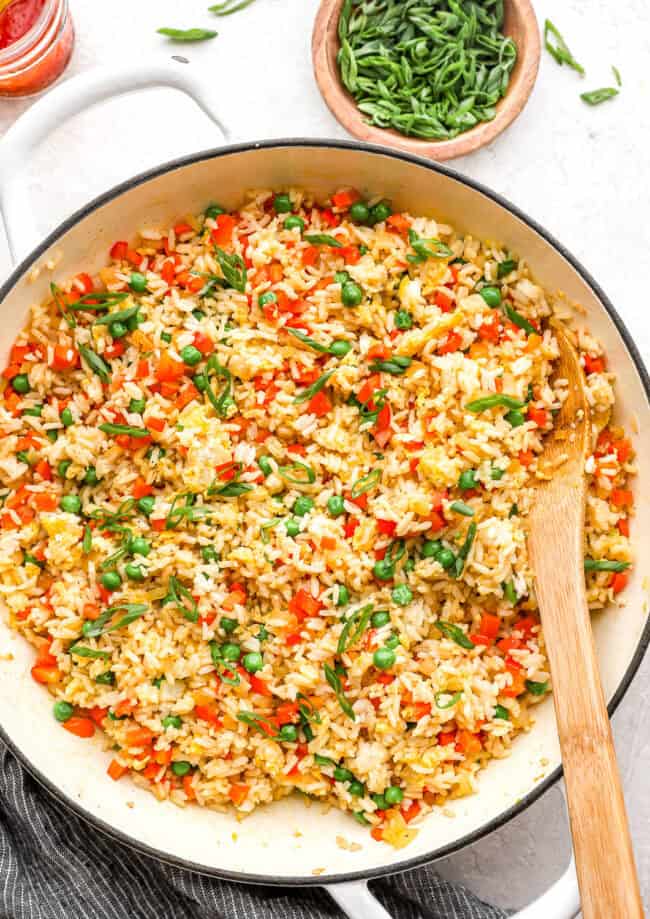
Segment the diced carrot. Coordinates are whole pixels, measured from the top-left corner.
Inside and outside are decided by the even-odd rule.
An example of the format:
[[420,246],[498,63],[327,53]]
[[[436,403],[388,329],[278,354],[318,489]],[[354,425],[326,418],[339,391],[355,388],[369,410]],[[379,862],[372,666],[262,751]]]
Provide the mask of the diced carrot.
[[186,222],[183,221],[178,223],[174,226],[174,232],[176,236],[181,236],[193,232],[192,226]]
[[123,766],[117,759],[113,759],[108,766],[107,773],[113,781],[117,781],[128,771],[127,767]]
[[290,600],[288,606],[289,612],[296,616],[299,622],[303,621],[307,618],[311,618],[319,615],[322,608],[322,603],[305,590],[301,588]]
[[491,319],[482,323],[478,330],[479,337],[485,342],[498,343],[500,339],[500,329],[498,316],[494,315]]
[[343,190],[336,192],[331,198],[332,206],[340,209],[348,209],[353,204],[360,200],[361,196],[359,192],[356,189],[352,188],[351,189]]
[[84,717],[74,715],[63,724],[64,729],[76,736],[83,738],[89,738],[93,736],[95,732],[95,725],[91,719]]
[[299,632],[295,632],[287,635],[285,639],[285,643],[288,647],[292,647],[296,645],[301,643],[303,639]]
[[451,331],[446,338],[437,349],[437,353],[440,355],[444,355],[458,351],[462,342],[462,337],[458,333]]
[[77,275],[73,280],[73,284],[80,292],[82,296],[90,293],[94,290],[94,284],[90,275],[84,272]]
[[624,517],[617,520],[617,527],[621,535],[625,537],[629,537],[630,533],[629,518]]
[[345,499],[351,503],[355,505],[362,510],[366,510],[368,506],[368,493],[366,492],[356,497],[353,497],[351,492],[345,492]]
[[287,446],[286,451],[295,455],[306,456],[306,447],[302,444],[298,443],[294,443]]
[[228,214],[219,214],[215,219],[216,226],[211,232],[211,239],[216,245],[222,247],[231,243],[233,231],[237,222],[235,218]]
[[634,502],[633,494],[631,490],[617,488],[612,490],[610,498],[612,504],[616,507],[621,507],[632,506]]
[[147,428],[155,431],[160,433],[165,430],[166,424],[165,419],[156,417],[148,417],[146,423]]
[[202,332],[198,331],[194,334],[193,344],[203,355],[211,353],[214,349],[214,342],[210,337]]
[[616,572],[612,574],[611,585],[614,594],[617,594],[624,590],[628,582],[628,574],[625,572]]
[[199,397],[199,392],[193,384],[188,384],[180,393],[174,402],[174,406],[177,411],[181,411],[190,403]]
[[351,538],[356,530],[360,523],[359,519],[351,515],[347,520],[344,526],[344,534],[346,538]]
[[321,538],[320,545],[322,550],[327,551],[332,551],[336,549],[338,545],[336,538],[326,535]]
[[49,463],[43,459],[38,462],[34,468],[35,472],[45,481],[52,481],[52,471]]
[[584,365],[586,374],[589,375],[593,373],[601,373],[605,371],[606,366],[604,357],[601,356],[597,357],[593,357],[588,354],[584,354]]
[[119,241],[114,243],[110,250],[110,257],[115,260],[120,261],[125,259],[127,251],[129,248],[128,242],[124,241]]
[[354,265],[360,261],[361,257],[361,252],[357,246],[345,246],[335,250],[344,260],[345,264]]
[[524,350],[526,353],[531,353],[537,350],[543,340],[541,336],[535,333],[533,333],[528,336]]
[[276,709],[275,715],[278,725],[296,722],[299,720],[299,703],[295,702],[282,702]]
[[[435,292],[434,301],[435,305],[444,313],[451,312],[454,308],[455,302],[449,291],[440,290]],[[456,351],[456,348],[452,349]]]
[[107,708],[100,707],[95,705],[88,713],[90,718],[99,726],[101,727],[102,723],[106,717],[108,712]]
[[534,453],[530,450],[521,450],[518,455],[518,459],[521,465],[525,467],[529,467],[533,463],[534,459]]
[[383,839],[383,828],[378,826],[374,826],[370,832],[371,837],[377,842],[381,842]]
[[475,757],[481,752],[482,748],[480,740],[477,735],[466,730],[459,730],[457,733],[455,747],[456,751],[470,757]]
[[193,780],[194,776],[193,773],[189,773],[184,776],[182,780],[182,784],[183,790],[186,796],[190,800],[194,800],[196,796],[195,794]]
[[176,267],[173,260],[167,258],[163,263],[160,269],[160,275],[167,285],[171,286],[174,283],[176,275]]
[[141,477],[138,477],[135,482],[132,488],[132,497],[136,499],[136,500],[149,495],[153,494],[153,487]]
[[326,225],[331,228],[338,226],[340,222],[340,218],[334,214],[332,210],[328,208],[326,208],[321,211],[321,218]]
[[332,410],[332,404],[327,394],[321,390],[313,396],[307,405],[306,410],[308,414],[313,414],[319,417],[326,415]]
[[309,246],[303,250],[301,260],[304,267],[313,267],[317,262],[319,254],[319,248],[316,246]]
[[509,686],[502,690],[503,695],[509,698],[515,698],[522,694],[526,691],[525,680],[525,675],[523,672],[514,670],[511,665],[506,668],[511,675],[512,680]]
[[380,388],[381,378],[380,374],[371,374],[365,382],[357,394],[358,401],[365,405],[370,401],[375,391]]
[[428,519],[430,523],[430,529],[434,532],[438,532],[446,527],[446,522],[444,518],[436,511],[432,511],[429,515]]
[[250,790],[250,786],[243,784],[232,784],[229,790],[229,797],[235,806],[242,804],[246,798]]
[[378,519],[376,520],[378,532],[383,535],[391,536],[394,534],[398,524],[394,521],[383,519]]
[[437,740],[439,745],[445,746],[455,744],[456,738],[456,731],[451,731],[449,732],[440,732],[437,736]]
[[517,631],[523,632],[527,639],[530,638],[533,629],[539,626],[539,621],[532,616],[522,617],[513,627]]
[[161,382],[176,382],[185,375],[186,369],[185,365],[181,362],[177,361],[168,354],[168,352],[163,352],[155,372],[156,379]]
[[162,750],[158,750],[154,752],[153,757],[157,764],[166,766],[169,765],[172,759],[172,754],[173,752],[170,746],[170,748]]
[[41,663],[37,662],[31,669],[31,677],[37,682],[43,684],[52,684],[58,682],[60,678],[60,674],[56,665],[56,663],[50,664]]
[[632,446],[629,439],[622,439],[612,443],[612,446],[617,456],[617,458],[620,464],[624,464],[629,460],[632,453]]
[[151,762],[142,770],[141,775],[150,781],[156,781],[161,771],[161,766],[154,761]]
[[93,621],[100,617],[100,608],[98,604],[94,603],[87,603],[83,605],[82,614],[84,619]]
[[57,495],[50,493],[45,493],[42,492],[33,494],[33,499],[34,504],[38,511],[43,512],[51,512],[57,509],[58,501]]
[[425,717],[431,713],[431,704],[424,702],[413,702],[411,706],[413,714],[415,720],[419,720]]
[[246,678],[249,680],[251,688],[253,692],[263,696],[270,697],[272,696],[272,692],[268,685],[265,681],[253,674],[246,673]]
[[218,728],[222,727],[222,722],[218,715],[216,708],[209,705],[195,705],[194,712],[197,718],[208,722]]
[[386,222],[389,228],[401,234],[406,234],[411,226],[411,221],[402,214],[393,214],[387,218]]
[[377,344],[370,348],[367,354],[367,359],[373,359],[384,360],[390,358],[391,354],[391,350],[383,344]]
[[481,616],[480,626],[479,630],[481,634],[486,636],[489,638],[496,638],[500,627],[500,620],[498,616],[485,612]]
[[395,679],[395,675],[383,672],[380,672],[375,678],[377,682],[383,685],[390,685]]
[[529,406],[527,413],[528,419],[538,425],[538,427],[542,428],[546,426],[548,422],[548,413],[546,409],[532,406]]
[[152,731],[143,726],[138,726],[128,730],[126,733],[126,742],[129,747],[141,747],[150,745],[154,738]]
[[477,646],[490,646],[492,643],[492,639],[486,636],[479,633],[471,633],[469,637],[473,644]]
[[512,637],[507,637],[500,640],[497,645],[498,649],[506,653],[512,650],[518,650],[524,648],[523,642],[519,639]]
[[421,805],[418,801],[414,801],[409,805],[401,808],[401,812],[404,820],[408,823],[415,819],[419,814],[421,809]]
[[115,340],[105,349],[104,356],[111,360],[116,359],[122,356],[126,349],[125,343],[121,340]]
[[79,366],[79,354],[75,348],[70,345],[61,344],[57,344],[54,348],[53,358],[51,364],[52,369],[58,372],[62,372],[74,369]]

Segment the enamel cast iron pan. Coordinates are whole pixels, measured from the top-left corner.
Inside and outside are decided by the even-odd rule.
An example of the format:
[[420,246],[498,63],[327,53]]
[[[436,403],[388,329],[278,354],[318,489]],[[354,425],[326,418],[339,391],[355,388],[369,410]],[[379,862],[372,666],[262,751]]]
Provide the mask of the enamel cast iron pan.
[[[580,264],[539,226],[494,193],[428,160],[359,143],[319,140],[281,140],[217,148],[178,160],[121,184],[68,218],[42,242],[34,239],[22,170],[32,150],[52,129],[79,110],[114,95],[159,84],[184,90],[219,125],[209,87],[196,81],[187,66],[172,61],[119,70],[100,70],[68,80],[32,106],[0,141],[0,204],[17,267],[1,288],[0,366],[5,366],[12,341],[27,319],[30,306],[47,296],[51,280],[60,281],[80,271],[100,269],[113,240],[132,237],[143,225],[169,222],[188,212],[200,212],[211,199],[235,208],[247,187],[305,186],[321,197],[346,184],[391,199],[396,208],[438,216],[478,237],[496,238],[528,260],[538,281],[550,290],[561,290],[587,310],[586,323],[603,342],[618,380],[618,421],[636,430],[634,445],[640,458],[650,455],[649,380],[636,348],[611,303]],[[508,759],[492,762],[481,775],[479,794],[449,803],[455,817],[434,813],[425,819],[414,842],[401,851],[371,841],[364,829],[334,809],[326,814],[292,797],[262,809],[239,824],[233,815],[163,803],[126,780],[115,784],[105,773],[109,757],[96,742],[80,741],[58,727],[44,689],[29,678],[34,651],[1,621],[0,647],[12,655],[0,668],[0,735],[34,777],[62,803],[99,830],[134,848],[180,867],[239,882],[273,885],[325,885],[347,914],[356,919],[386,919],[387,915],[365,886],[369,879],[422,865],[472,844],[521,812],[561,777],[561,766],[551,699],[536,708],[537,722],[532,732],[519,737]],[[641,578],[650,567],[650,506],[638,498],[632,533],[637,561],[623,608],[594,615],[595,636],[610,714],[620,701],[640,663],[650,637]],[[562,879],[534,904],[519,914],[520,919],[570,919],[580,909],[575,876],[571,865]],[[642,463],[634,486],[639,497],[650,493],[650,467]],[[363,844],[358,852],[343,851],[335,844],[337,835]]]

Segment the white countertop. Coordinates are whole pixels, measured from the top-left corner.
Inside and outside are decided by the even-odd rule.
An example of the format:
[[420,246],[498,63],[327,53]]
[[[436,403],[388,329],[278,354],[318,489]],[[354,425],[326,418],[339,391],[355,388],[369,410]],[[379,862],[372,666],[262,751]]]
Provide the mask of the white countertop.
[[[550,17],[588,73],[584,80],[543,53],[540,75],[530,102],[518,121],[488,148],[453,163],[454,167],[503,194],[558,237],[586,266],[609,294],[650,364],[649,230],[650,198],[650,6],[646,0],[629,0],[613,6],[608,0],[533,0],[540,22]],[[223,91],[222,114],[234,141],[287,136],[346,137],[321,100],[311,72],[310,33],[319,0],[260,0],[247,10],[218,21],[207,12],[208,0],[110,0],[70,0],[79,38],[68,74],[82,72],[95,65],[138,59],[153,52],[185,54]],[[183,154],[218,145],[222,138],[190,101],[174,91],[152,90],[100,106],[61,126],[39,152],[29,170],[35,217],[43,234],[91,198],[133,174]],[[440,863],[441,874],[464,881],[487,900],[514,907],[528,902],[558,876],[567,858],[568,836],[560,794],[555,788],[516,820],[478,844]],[[613,721],[645,901],[650,905],[650,796],[647,792],[650,761],[650,660],[648,656]],[[154,31],[160,26],[217,28],[220,37],[198,45],[170,45]],[[581,91],[612,84],[612,63],[622,71],[623,87],[617,100],[592,109],[578,99]],[[30,103],[0,100],[0,136]],[[0,279],[7,275],[10,266],[4,240],[0,234]]]

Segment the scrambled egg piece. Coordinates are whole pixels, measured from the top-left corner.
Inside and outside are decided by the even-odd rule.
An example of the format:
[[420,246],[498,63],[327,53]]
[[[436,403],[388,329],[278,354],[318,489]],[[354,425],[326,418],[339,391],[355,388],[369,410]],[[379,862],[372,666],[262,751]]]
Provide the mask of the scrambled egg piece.
[[215,467],[232,461],[232,444],[228,432],[224,431],[222,422],[212,414],[212,409],[202,405],[189,404],[179,417],[179,422],[183,427],[178,436],[183,446],[187,448],[186,466],[184,470],[184,484],[194,491],[199,492],[205,491],[215,479]]
[[79,544],[83,536],[83,529],[76,515],[63,512],[41,513],[41,523],[49,537],[47,546],[45,550],[45,558],[53,565],[58,566],[65,570],[69,570],[78,565],[80,556]]
[[461,471],[462,463],[461,458],[448,456],[447,447],[439,446],[427,446],[423,452],[420,461],[419,470],[438,488],[450,487],[456,484]]
[[412,356],[423,349],[425,345],[434,340],[444,337],[447,333],[460,324],[464,316],[463,310],[459,308],[454,311],[443,316],[442,318],[428,324],[424,327],[407,332],[401,337],[395,350],[396,354],[402,356]]

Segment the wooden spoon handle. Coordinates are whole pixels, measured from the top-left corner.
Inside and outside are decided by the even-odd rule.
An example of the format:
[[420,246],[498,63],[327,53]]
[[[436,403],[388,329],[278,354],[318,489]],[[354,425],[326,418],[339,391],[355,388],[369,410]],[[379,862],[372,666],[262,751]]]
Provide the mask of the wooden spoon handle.
[[[537,597],[540,608],[550,665],[573,841],[584,919],[636,919],[644,916],[620,778],[607,710],[599,674],[583,575],[583,526],[572,524],[577,514],[561,501],[557,501],[555,524],[542,533],[535,527],[530,537],[530,548],[535,572]],[[571,500],[580,501],[580,488],[575,488]]]

